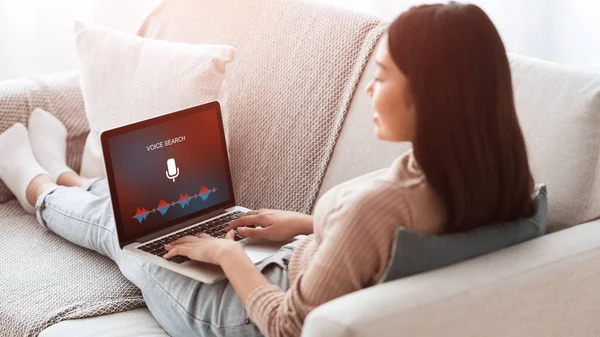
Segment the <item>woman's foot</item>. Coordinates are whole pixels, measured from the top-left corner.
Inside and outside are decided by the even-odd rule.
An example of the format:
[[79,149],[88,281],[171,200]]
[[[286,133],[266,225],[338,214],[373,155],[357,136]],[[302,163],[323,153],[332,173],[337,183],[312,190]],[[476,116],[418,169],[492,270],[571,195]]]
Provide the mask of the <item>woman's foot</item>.
[[28,124],[29,136],[32,150],[38,162],[50,175],[55,183],[61,175],[68,172],[76,173],[66,165],[67,131],[64,125],[55,117],[51,114],[41,109],[37,108],[31,113]]
[[27,130],[23,124],[17,123],[5,131],[0,136],[0,177],[11,191],[15,195],[22,206],[28,213],[35,213],[34,202],[27,201],[27,190],[29,185],[37,176],[44,175],[48,175],[48,173],[37,161],[32,151]]
[[66,172],[59,176],[56,183],[53,180],[49,175],[45,174],[39,175],[32,180],[29,184],[26,191],[26,197],[29,204],[34,205],[40,195],[49,189],[55,188],[59,185],[64,186],[72,186],[81,187],[88,179],[80,176],[74,172]]
[[35,205],[38,198],[42,193],[49,189],[53,188],[57,186],[49,175],[43,174],[35,177],[29,184],[26,190],[26,194],[27,202],[31,205]]
[[73,186],[80,187],[89,179],[87,178],[81,177],[80,175],[74,172],[66,172],[61,175],[58,178],[56,182],[58,185],[67,186]]

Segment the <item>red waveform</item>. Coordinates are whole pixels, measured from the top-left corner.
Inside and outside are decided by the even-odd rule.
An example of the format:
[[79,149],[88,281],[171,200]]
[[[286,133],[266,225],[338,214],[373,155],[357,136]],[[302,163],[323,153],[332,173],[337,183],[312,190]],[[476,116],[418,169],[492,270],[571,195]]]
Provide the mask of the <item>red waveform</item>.
[[162,200],[161,199],[158,205],[157,209],[159,209],[163,207],[167,207],[169,205],[166,201]]
[[140,216],[140,215],[148,213],[148,210],[144,207],[140,208],[142,209],[138,208],[137,209],[135,216],[136,217]]
[[185,194],[181,194],[180,192],[180,196],[178,201],[181,201],[185,200],[190,199],[190,197],[187,193]]
[[210,191],[206,186],[202,186],[199,193],[200,195],[210,192]]

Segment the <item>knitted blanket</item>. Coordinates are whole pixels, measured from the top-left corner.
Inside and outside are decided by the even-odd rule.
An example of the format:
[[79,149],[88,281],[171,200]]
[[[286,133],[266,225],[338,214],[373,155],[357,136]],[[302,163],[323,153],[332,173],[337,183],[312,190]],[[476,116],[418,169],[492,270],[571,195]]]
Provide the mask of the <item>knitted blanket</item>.
[[64,320],[102,315],[129,310],[144,305],[140,291],[122,275],[117,265],[111,259],[92,251],[75,245],[39,225],[34,217],[24,211],[16,200],[0,205],[0,257],[0,332],[0,336],[36,336],[47,327]]
[[310,213],[316,198],[334,147],[359,79],[373,49],[386,25],[377,17],[307,1],[273,0],[179,0],[163,2],[147,19],[139,33],[143,36],[188,43],[228,44],[236,48],[236,60],[228,65],[229,105],[229,150],[233,182],[238,204],[252,208],[274,208]]

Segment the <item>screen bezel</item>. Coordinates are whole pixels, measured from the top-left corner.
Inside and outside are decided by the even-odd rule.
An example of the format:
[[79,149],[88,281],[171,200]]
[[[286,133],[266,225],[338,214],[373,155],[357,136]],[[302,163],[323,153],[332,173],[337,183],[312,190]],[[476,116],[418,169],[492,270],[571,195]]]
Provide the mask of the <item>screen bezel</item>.
[[[214,101],[208,103],[173,112],[134,123],[101,132],[100,136],[104,160],[106,176],[108,181],[113,212],[119,244],[121,249],[125,246],[134,242],[140,237],[148,236],[158,232],[164,231],[184,222],[197,218],[220,209],[224,209],[232,207],[236,205],[228,154],[224,131],[222,115],[219,102]],[[207,113],[211,111],[215,111],[217,116],[224,160],[229,188],[230,199],[221,203],[170,221],[152,231],[147,232],[132,238],[125,238],[124,231],[124,225],[120,210],[118,197],[115,182],[114,172],[112,166],[112,160],[109,149],[109,140],[116,136],[136,131],[148,127],[153,126],[181,118],[198,113]]]

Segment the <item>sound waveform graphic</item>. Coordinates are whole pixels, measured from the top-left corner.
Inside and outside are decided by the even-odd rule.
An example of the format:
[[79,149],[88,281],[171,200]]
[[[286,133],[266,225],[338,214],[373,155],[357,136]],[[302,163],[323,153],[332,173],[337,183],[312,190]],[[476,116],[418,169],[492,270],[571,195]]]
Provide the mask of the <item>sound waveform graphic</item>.
[[140,224],[147,219],[148,215],[151,213],[159,212],[163,217],[170,208],[179,205],[182,209],[189,205],[190,201],[196,198],[200,198],[204,201],[206,201],[211,193],[217,192],[217,188],[209,189],[203,185],[198,193],[191,196],[187,194],[180,194],[178,201],[167,202],[164,200],[160,200],[156,208],[149,210],[144,207],[140,208],[138,207],[134,216],[133,216]]

